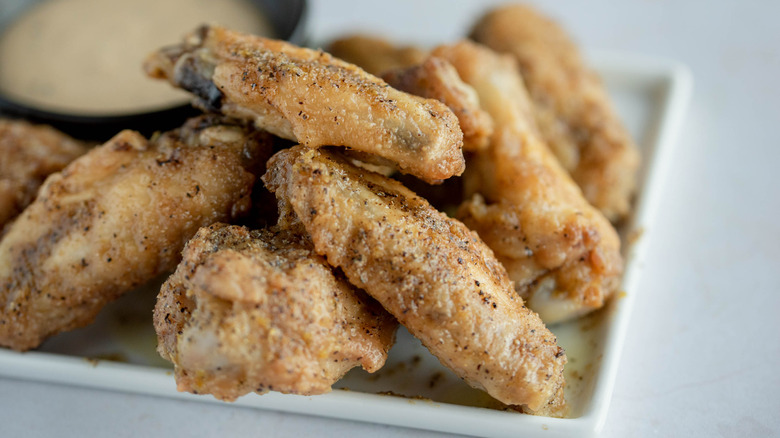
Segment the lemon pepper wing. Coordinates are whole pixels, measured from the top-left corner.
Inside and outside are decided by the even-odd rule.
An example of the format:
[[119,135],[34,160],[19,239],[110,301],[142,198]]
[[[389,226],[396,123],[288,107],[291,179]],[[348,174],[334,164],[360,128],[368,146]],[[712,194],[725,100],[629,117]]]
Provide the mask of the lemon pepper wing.
[[269,137],[262,133],[250,133],[243,127],[223,124],[211,116],[190,120],[183,128],[147,140],[135,131],[123,131],[107,142],[75,160],[62,171],[49,177],[42,187],[37,198],[11,225],[0,243],[0,345],[19,350],[33,349],[49,336],[89,324],[104,305],[126,292],[175,267],[185,242],[203,225],[233,219],[249,208],[249,196],[261,164],[270,153]]
[[474,40],[502,53],[507,53],[517,62],[533,102],[533,114],[544,140],[580,187],[588,201],[598,208],[612,221],[617,221],[629,214],[640,157],[638,149],[612,108],[607,94],[598,77],[586,66],[575,44],[561,27],[527,5],[507,5],[489,12],[476,23],[471,35]]
[[369,373],[379,369],[384,363],[395,334],[396,321],[370,297],[350,284],[315,253],[307,236],[290,229],[249,230],[244,227],[215,224],[200,230],[184,249],[182,262],[162,287],[154,313],[155,326],[159,339],[158,351],[175,365],[175,376],[179,390],[211,394],[220,399],[231,400],[250,392],[264,393],[270,390],[286,393],[309,395],[324,393],[351,368],[362,365]]
[[490,246],[507,269],[518,291],[525,297],[529,306],[548,324],[570,319],[600,308],[619,286],[623,267],[618,234],[604,215],[588,203],[580,190],[541,139],[533,119],[531,103],[512,59],[472,42],[464,41],[453,45],[437,47],[432,53],[451,62],[465,82],[473,86],[479,96],[482,107],[493,119],[495,129],[487,149],[473,154],[464,177],[467,199],[460,207],[457,216]]
[[395,163],[401,171],[428,181],[439,181],[462,173],[465,165],[462,153],[462,135],[456,118],[444,104],[432,99],[425,99],[395,90],[380,79],[325,52],[298,47],[285,42],[241,34],[217,27],[205,27],[189,37],[180,45],[160,50],[149,57],[146,63],[146,71],[151,76],[166,79],[176,86],[192,91],[199,99],[201,106],[234,118],[252,121],[258,127],[313,148],[324,146],[345,146],[357,151],[375,155]]
[[330,153],[297,146],[277,153],[270,159],[263,180],[286,207],[294,212],[310,235],[316,251],[326,257],[329,263],[343,270],[349,280],[375,298],[433,353],[443,363],[472,386],[486,390],[490,395],[506,404],[523,405],[533,411],[563,406],[563,368],[566,358],[555,337],[536,314],[527,309],[514,290],[506,272],[484,243],[461,223],[437,211],[398,182],[352,165]]
[[33,201],[40,186],[48,175],[61,170],[70,162],[87,151],[86,145],[48,126],[36,126],[24,121],[0,119],[0,229]]

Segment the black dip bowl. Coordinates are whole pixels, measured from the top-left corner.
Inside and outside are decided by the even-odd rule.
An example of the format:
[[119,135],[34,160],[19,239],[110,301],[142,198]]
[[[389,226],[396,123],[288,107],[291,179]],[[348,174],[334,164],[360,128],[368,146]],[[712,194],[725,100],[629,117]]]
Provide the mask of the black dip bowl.
[[[22,118],[35,123],[48,124],[76,138],[87,140],[105,141],[123,129],[133,129],[147,136],[156,131],[163,131],[172,129],[182,125],[185,119],[201,113],[188,104],[149,112],[99,115],[82,115],[44,110],[11,99],[0,92],[0,117]],[[306,0],[248,0],[260,13],[265,15],[275,32],[273,36],[300,45],[306,43],[307,4]],[[11,22],[30,7],[39,4],[42,0],[0,0],[0,36]],[[4,61],[0,59],[0,69]]]

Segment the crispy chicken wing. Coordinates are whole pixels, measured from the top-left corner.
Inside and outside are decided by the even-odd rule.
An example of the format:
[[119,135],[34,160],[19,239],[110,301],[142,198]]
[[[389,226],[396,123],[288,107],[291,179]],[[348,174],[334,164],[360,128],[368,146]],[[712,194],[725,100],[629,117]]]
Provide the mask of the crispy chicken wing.
[[530,7],[523,5],[508,5],[493,10],[480,19],[472,31],[472,38],[500,52],[508,53],[516,60],[532,98],[536,121],[546,142],[583,191],[587,200],[598,208],[613,222],[628,215],[639,162],[638,149],[611,107],[608,96],[599,79],[583,62],[576,46],[562,28]]
[[463,133],[464,150],[470,151],[484,149],[492,132],[492,119],[480,108],[478,96],[472,87],[462,81],[454,67],[445,60],[435,57],[428,57],[419,64],[403,69],[389,70],[381,77],[395,88],[419,96],[439,100],[450,108],[458,119],[460,127]]
[[86,145],[48,126],[36,126],[24,121],[0,119],[0,230],[34,200],[40,186],[48,175],[61,170],[70,162],[87,151]]
[[151,55],[146,63],[147,73],[153,77],[166,78],[174,85],[191,91],[199,97],[201,106],[235,118],[253,121],[256,126],[309,147],[330,146],[344,146],[381,157],[397,164],[402,172],[412,174],[428,181],[437,181],[461,174],[465,165],[462,153],[462,135],[456,118],[443,103],[430,99],[425,99],[395,90],[379,79],[324,52],[297,47],[285,42],[241,34],[217,27],[203,27],[180,45],[164,49]]
[[473,86],[479,95],[482,106],[494,118],[495,130],[488,150],[476,154],[469,162],[464,182],[468,199],[460,208],[457,216],[490,246],[507,269],[518,291],[525,297],[528,304],[548,324],[576,317],[603,306],[605,301],[619,286],[622,264],[619,239],[616,232],[604,215],[586,201],[581,192],[539,137],[531,113],[529,99],[513,61],[482,46],[466,41],[454,45],[438,47],[433,53],[450,61],[465,81]]
[[103,305],[129,290],[176,266],[185,243],[201,226],[233,218],[246,210],[257,164],[270,154],[267,143],[269,136],[261,133],[253,134],[241,127],[220,124],[211,117],[192,119],[181,129],[158,136],[149,141],[134,131],[123,131],[103,145],[92,150],[46,180],[37,198],[10,227],[0,243],[0,345],[19,350],[34,348],[50,335],[89,324]]
[[422,63],[427,55],[426,50],[413,46],[397,46],[382,38],[368,35],[352,35],[335,40],[328,46],[327,51],[336,57],[350,63],[357,65],[369,73],[378,76],[392,69],[406,68]]
[[512,405],[524,405],[533,411],[562,407],[565,354],[539,317],[524,306],[521,298],[515,292],[505,270],[482,241],[462,224],[433,209],[427,202],[394,180],[354,166],[328,152],[296,146],[272,156],[263,180],[282,202],[282,213],[291,208],[309,232],[316,251],[326,256],[329,263],[342,269],[350,281],[373,296],[440,360],[472,386],[483,389],[501,402]]
[[309,395],[324,393],[352,367],[361,366],[371,373],[384,365],[398,323],[381,306],[334,271],[321,256],[315,255],[310,240],[305,235],[291,230],[270,230],[250,231],[244,227],[215,224],[200,230],[184,249],[183,258],[176,271],[162,287],[154,313],[155,327],[159,337],[158,352],[175,365],[175,375],[179,391],[209,393],[220,399],[231,400],[250,392],[264,393],[268,391]]

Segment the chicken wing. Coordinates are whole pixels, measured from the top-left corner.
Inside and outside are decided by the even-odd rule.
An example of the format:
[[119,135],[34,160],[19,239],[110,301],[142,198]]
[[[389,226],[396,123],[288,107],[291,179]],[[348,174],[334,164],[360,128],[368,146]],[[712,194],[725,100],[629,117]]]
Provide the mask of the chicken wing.
[[550,324],[579,316],[602,306],[619,286],[622,267],[619,237],[605,216],[586,201],[577,186],[540,139],[533,120],[528,96],[516,67],[511,59],[471,42],[464,41],[454,45],[435,48],[433,54],[451,62],[465,81],[475,88],[484,109],[493,117],[495,130],[487,151],[476,153],[469,163],[464,179],[467,200],[460,208],[457,216],[490,246],[507,269],[518,291],[525,297],[529,307],[538,313],[546,323]]
[[403,69],[389,70],[381,77],[395,88],[419,96],[438,100],[445,104],[456,116],[463,134],[463,149],[469,151],[484,149],[492,132],[492,119],[480,108],[478,96],[472,87],[462,81],[453,66],[443,59],[434,57],[428,57],[419,64]]
[[496,8],[478,21],[471,34],[473,39],[497,51],[510,54],[517,62],[534,103],[535,118],[545,141],[581,188],[587,200],[599,209],[612,221],[620,220],[629,213],[639,161],[638,149],[612,108],[607,94],[596,75],[583,62],[576,46],[557,24],[525,5],[510,5]]
[[336,57],[350,63],[357,65],[369,73],[378,76],[392,69],[407,68],[422,63],[427,56],[426,50],[413,46],[407,46],[399,47],[382,38],[368,35],[352,35],[335,40],[327,47],[327,51]]
[[220,124],[213,116],[190,120],[182,129],[157,136],[149,141],[134,131],[123,131],[103,145],[92,150],[46,180],[37,198],[11,225],[0,243],[0,345],[18,350],[34,348],[51,335],[88,324],[105,304],[131,289],[176,266],[185,242],[202,226],[236,217],[248,208],[249,198],[257,167],[270,153],[267,134],[252,134],[242,127]]
[[0,119],[0,232],[4,225],[19,214],[35,197],[39,188],[47,176],[62,169],[70,162],[87,151],[86,145],[48,126],[36,126],[24,121]]
[[296,147],[276,153],[271,159],[263,181],[285,206],[281,211],[292,210],[302,222],[312,239],[315,250],[326,257],[329,263],[342,269],[350,281],[373,296],[434,354],[444,364],[474,387],[483,389],[502,403],[524,406],[533,411],[563,406],[563,368],[566,358],[555,337],[514,291],[505,270],[482,241],[462,224],[433,209],[428,203],[396,181],[352,165],[329,152]]
[[315,254],[308,236],[289,230],[270,230],[250,231],[244,227],[215,224],[200,230],[184,249],[183,258],[176,271],[162,287],[154,313],[155,327],[159,337],[158,352],[175,365],[175,375],[179,391],[213,394],[217,398],[230,401],[249,392],[265,393],[270,390],[286,393],[309,395],[324,393],[351,368],[361,365],[371,373],[384,365],[398,323],[379,304],[347,282],[341,274],[336,274],[323,258]]
[[402,172],[412,174],[428,181],[439,181],[462,173],[465,165],[462,153],[462,135],[456,118],[448,108],[438,101],[412,96],[389,87],[386,83],[355,66],[339,60],[324,52],[297,47],[289,43],[236,33],[219,27],[204,27],[187,38],[183,44],[161,50],[148,58],[145,67],[149,76],[167,79],[174,85],[191,91],[199,97],[200,105],[208,109],[217,110],[230,117],[252,121],[256,126],[309,147],[330,146],[344,146],[381,157],[396,163]]

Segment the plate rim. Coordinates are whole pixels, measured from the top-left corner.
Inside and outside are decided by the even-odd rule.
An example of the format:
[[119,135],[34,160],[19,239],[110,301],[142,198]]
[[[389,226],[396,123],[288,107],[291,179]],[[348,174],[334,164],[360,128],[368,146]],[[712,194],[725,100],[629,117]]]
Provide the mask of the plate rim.
[[631,314],[634,306],[636,294],[629,292],[636,290],[642,273],[647,251],[647,243],[652,232],[652,226],[658,211],[665,175],[668,171],[671,155],[682,128],[693,91],[693,76],[690,69],[682,62],[666,58],[632,53],[599,50],[588,53],[588,59],[600,73],[606,69],[612,74],[642,76],[646,79],[657,79],[661,88],[661,94],[653,141],[649,145],[652,150],[646,165],[632,216],[627,226],[628,234],[637,233],[642,236],[632,243],[627,253],[621,290],[627,291],[617,304],[620,309],[610,323],[604,348],[605,353],[596,376],[597,381],[589,406],[580,418],[585,418],[591,425],[592,436],[599,435],[605,425],[614,390],[620,360],[624,346]]

